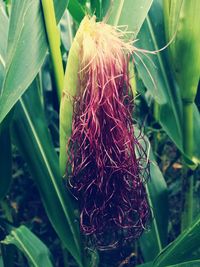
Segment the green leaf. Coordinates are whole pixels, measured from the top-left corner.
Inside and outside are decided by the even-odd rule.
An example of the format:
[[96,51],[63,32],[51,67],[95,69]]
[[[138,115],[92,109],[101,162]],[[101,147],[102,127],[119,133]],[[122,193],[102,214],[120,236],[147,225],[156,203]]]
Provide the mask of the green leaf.
[[149,261],[153,260],[167,243],[168,217],[168,192],[166,183],[159,168],[155,162],[154,158],[152,152],[150,157],[151,163],[150,169],[151,180],[147,182],[146,186],[146,190],[148,195],[149,203],[151,207],[152,211],[152,221],[150,225],[149,230],[144,232],[140,239],[140,245],[142,252],[143,258],[144,256],[145,261]]
[[[181,263],[173,265],[168,265],[164,267],[199,267],[200,265],[200,260],[196,260],[192,261],[182,262]],[[138,267],[153,267],[153,262],[147,262],[149,263],[146,263],[142,264],[136,266]]]
[[[44,61],[48,46],[47,43],[46,36],[42,12],[39,0],[19,0],[12,2],[12,7],[9,27],[7,55],[6,62],[6,73],[3,86],[3,92],[0,98],[0,122],[2,121],[14,105],[22,95],[36,76],[41,66]],[[56,9],[56,18],[58,22],[67,5],[67,1],[54,0],[54,5]]]
[[79,4],[85,5],[87,1],[88,0],[77,0],[81,3]]
[[[12,176],[12,156],[10,134],[8,125],[7,125],[10,118],[7,118],[4,122],[0,124],[0,178],[0,200],[5,196],[9,188],[11,182]],[[5,59],[7,43],[8,23],[8,19],[5,13],[5,11],[2,3],[0,1],[0,30],[1,34],[0,45],[0,92],[1,94],[2,79],[4,78],[5,72]]]
[[35,80],[25,95],[19,101],[16,108],[16,115],[14,119],[13,130],[18,147],[23,154],[29,166],[30,171],[36,183],[41,195],[42,200],[46,210],[47,214],[59,237],[65,246],[76,260],[80,267],[83,266],[81,260],[80,237],[78,231],[78,225],[73,213],[73,209],[72,200],[67,189],[65,190],[59,170],[58,157],[54,149],[49,133],[41,103],[36,81]]
[[79,23],[80,23],[83,18],[84,17],[86,13],[83,6],[79,2],[78,0],[69,0],[68,6],[67,7],[70,13],[75,20]]
[[[151,149],[149,140],[145,136],[145,140],[139,140],[145,151],[150,151],[150,155],[148,155],[150,160],[150,179],[145,185],[149,203],[151,210],[152,216],[152,220],[148,230],[144,232],[140,239],[140,245],[143,257],[146,262],[154,260],[158,254],[167,243],[168,233],[168,192],[167,185],[158,166],[155,161],[152,150]],[[139,130],[135,126],[135,132],[136,136],[141,134]]]
[[50,254],[48,249],[40,239],[30,231],[27,227],[23,226],[20,226],[20,227],[13,230],[11,232],[3,241],[0,241],[4,244],[14,244],[17,248],[21,250],[26,257],[30,264],[30,266],[37,267],[53,267],[52,263],[50,259]]
[[[145,86],[147,87],[151,94],[159,104],[165,104],[167,101],[168,93],[169,89],[167,89],[170,85],[168,79],[165,69],[165,59],[163,59],[164,52],[156,54],[158,55],[151,55],[146,56],[145,52],[135,52],[135,58],[136,66]],[[163,37],[162,18],[161,13],[162,15],[162,10],[156,0],[153,4],[148,15],[138,35],[139,42],[135,44],[140,47],[141,47],[150,51],[155,51],[164,46]],[[158,15],[155,22],[155,17],[158,11]],[[162,90],[162,88],[166,88],[167,90]],[[160,35],[156,34],[160,31]]]
[[4,78],[5,66],[6,46],[7,47],[8,29],[8,19],[2,2],[0,2],[0,31],[1,35],[0,44],[0,94],[1,94],[3,78]]
[[148,262],[148,263],[141,264],[136,266],[137,267],[152,267],[152,262]]
[[[147,55],[150,57],[146,58],[145,53],[138,53],[139,57],[135,56],[136,62],[136,66],[141,77],[147,89],[148,89],[155,100],[157,102],[161,105],[165,106],[168,104],[168,109],[170,109],[172,114],[175,113],[177,120],[177,126],[176,131],[179,136],[181,132],[180,119],[181,110],[180,106],[180,96],[177,89],[173,86],[172,81],[172,76],[170,76],[169,67],[167,63],[167,55],[165,50],[155,55]],[[139,42],[137,46],[139,46],[150,51],[154,51],[158,50],[166,45],[164,36],[164,32],[161,0],[155,0],[145,21],[138,36]],[[172,85],[174,94],[172,94],[171,89]],[[179,101],[176,102],[177,98]]]
[[199,252],[200,244],[200,217],[198,217],[194,223],[175,239],[175,240],[162,250],[153,263],[153,266],[158,267],[165,267],[169,265],[174,264],[180,263],[184,261],[194,260],[200,258],[200,250]]
[[169,265],[166,267],[199,267],[200,265],[200,260],[193,260],[195,261],[183,262],[182,262],[178,264],[173,265]]
[[188,101],[194,101],[196,95],[200,74],[200,55],[199,51],[200,35],[200,15],[199,17],[200,9],[200,1],[198,0],[189,1],[185,0],[178,0],[174,1],[170,1],[170,6],[167,7],[167,0],[164,6],[164,14],[166,30],[168,38],[168,41],[172,39],[175,33],[174,41],[170,44],[169,48],[171,57],[171,62],[178,85],[179,85],[182,98]]
[[108,21],[108,23],[117,26],[117,25],[128,26],[128,31],[132,31],[134,35],[134,39],[136,36],[140,29],[149,10],[153,1],[151,0],[116,0],[112,2],[110,14]]
[[97,20],[102,20],[105,15],[106,17],[106,13],[109,12],[109,8],[111,5],[111,0],[92,0],[90,1],[92,14],[96,14],[94,15],[97,16]]

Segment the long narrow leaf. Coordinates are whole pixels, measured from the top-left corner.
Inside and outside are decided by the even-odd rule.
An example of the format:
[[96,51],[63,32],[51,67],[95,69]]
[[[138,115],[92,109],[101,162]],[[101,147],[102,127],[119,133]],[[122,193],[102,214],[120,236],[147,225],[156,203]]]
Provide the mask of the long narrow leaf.
[[81,4],[78,0],[69,0],[68,7],[67,7],[70,13],[75,20],[76,20],[79,24],[85,15],[84,5],[83,7]]
[[[189,261],[180,263],[173,265],[168,265],[164,267],[199,267],[200,265],[200,260],[196,260],[192,261]],[[153,263],[151,262],[148,263],[137,265],[137,267],[153,267]]]
[[32,233],[28,228],[24,226],[20,226],[20,227],[13,230],[11,232],[2,242],[1,240],[2,243],[7,245],[12,244],[16,246],[17,248],[21,250],[28,260],[30,264],[30,266],[37,267],[53,267],[52,263],[50,259],[50,254],[48,249],[37,236]]
[[[167,185],[163,176],[158,166],[155,162],[155,160],[148,140],[146,136],[145,139],[147,140],[141,142],[141,143],[145,149],[145,144],[149,144],[149,147],[147,151],[151,151],[149,157],[151,162],[150,165],[150,180],[146,184],[146,190],[148,197],[149,204],[151,208],[152,216],[152,220],[148,230],[144,232],[140,239],[140,245],[144,259],[147,263],[155,259],[155,258],[167,243],[168,232],[168,194]],[[137,135],[141,134],[137,128],[135,130],[135,134]]]
[[146,263],[142,264],[136,266],[138,267],[152,267],[153,262],[152,264],[152,262],[147,262],[149,263]]
[[149,200],[149,203],[152,209],[152,214],[153,218],[149,230],[144,232],[140,240],[140,245],[142,252],[143,258],[144,256],[145,261],[149,261],[153,260],[167,243],[168,218],[168,192],[166,183],[158,166],[155,162],[152,154],[150,158],[152,161],[150,170],[151,176],[151,180],[147,183],[146,188]]
[[164,249],[161,252],[154,261],[153,266],[158,267],[162,267],[167,266],[173,264],[177,264],[186,261],[198,259],[200,258],[200,254],[199,250],[200,246],[200,217],[198,217],[197,220],[176,239],[171,243]]
[[82,266],[81,260],[80,241],[77,227],[78,227],[73,214],[73,209],[68,191],[64,192],[64,187],[60,176],[58,162],[58,158],[55,152],[50,138],[43,111],[41,105],[36,82],[34,81],[26,94],[19,102],[17,106],[15,120],[14,118],[13,132],[19,148],[23,154],[29,166],[31,172],[41,194],[42,200],[47,212],[48,216],[58,235],[66,247],[80,265],[78,266]]
[[[11,143],[10,136],[9,127],[6,122],[10,121],[8,117],[4,122],[0,124],[0,199],[2,199],[6,194],[9,188],[11,182],[12,176],[12,166],[11,147]],[[8,25],[8,18],[7,18],[3,4],[0,1],[0,31],[1,35],[0,42],[0,92],[1,94],[2,80],[4,78],[5,72],[5,59],[7,43]]]
[[[199,51],[200,33],[200,18],[199,14],[200,10],[200,4],[199,0],[188,1],[186,0],[177,0],[175,1],[170,1],[170,8],[164,9],[165,28],[169,41],[176,32],[175,41],[171,43],[169,47],[171,59],[171,63],[173,68],[175,77],[180,89],[182,99],[193,102],[196,96],[200,73],[200,55]],[[166,7],[168,1],[164,1],[164,7]],[[194,64],[189,64],[192,62]]]
[[[47,43],[45,30],[41,8],[39,0],[20,0],[12,2],[12,8],[9,29],[8,46],[6,64],[6,73],[3,88],[3,92],[0,98],[0,122],[2,121],[14,105],[22,95],[36,76],[44,60],[48,48]],[[54,0],[54,5],[56,8],[56,16],[58,22],[65,9],[68,1],[64,1]]]
[[111,5],[111,0],[90,0],[91,9],[92,13],[96,15],[97,16],[97,20],[102,20],[104,16],[106,16],[107,13],[109,16],[109,13]]
[[177,264],[173,265],[169,265],[166,267],[199,267],[200,265],[200,260],[193,260],[195,261],[184,262]]
[[1,96],[2,85],[4,76],[5,68],[5,63],[6,49],[7,45],[8,29],[8,19],[6,15],[4,6],[2,2],[0,2],[0,31],[1,35],[0,42],[0,94]]
[[[166,105],[169,101],[171,111],[177,119],[176,126],[177,124],[176,135],[180,136],[181,128],[180,115],[181,113],[179,105],[179,102],[174,101],[180,98],[178,94],[177,90],[170,79],[170,73],[165,70],[170,69],[167,63],[167,56],[164,50],[163,52],[157,53],[157,55],[149,55],[149,59],[142,54],[135,55],[136,62],[136,66],[143,81],[145,85],[157,102],[162,105]],[[138,36],[139,40],[139,44],[142,48],[147,49],[150,51],[154,51],[158,50],[166,45],[164,34],[164,29],[161,0],[154,1],[146,20],[142,27],[140,32]],[[173,86],[174,95],[172,95],[171,88]]]
[[132,31],[134,35],[134,39],[136,37],[142,25],[151,5],[153,1],[151,0],[114,0],[111,6],[110,14],[108,22],[109,23],[113,25],[118,26],[116,25],[128,26],[128,31]]

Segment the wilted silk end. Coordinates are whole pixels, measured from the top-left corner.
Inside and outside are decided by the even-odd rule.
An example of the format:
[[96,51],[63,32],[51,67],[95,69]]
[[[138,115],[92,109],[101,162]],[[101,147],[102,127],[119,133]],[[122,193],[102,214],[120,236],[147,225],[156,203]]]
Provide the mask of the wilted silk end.
[[119,29],[101,22],[96,22],[94,17],[86,17],[81,24],[81,32],[78,39],[79,53],[78,81],[76,91],[76,96],[73,96],[73,109],[72,132],[67,145],[67,151],[68,159],[66,168],[69,185],[74,196],[78,199],[80,211],[80,223],[81,231],[90,238],[99,249],[112,248],[122,244],[126,241],[138,238],[143,231],[150,214],[144,183],[149,178],[149,164],[144,145],[141,145],[142,134],[135,136],[132,117],[133,111],[133,93],[130,81],[132,72],[129,67],[129,62],[134,52],[133,46],[125,41],[125,33]]

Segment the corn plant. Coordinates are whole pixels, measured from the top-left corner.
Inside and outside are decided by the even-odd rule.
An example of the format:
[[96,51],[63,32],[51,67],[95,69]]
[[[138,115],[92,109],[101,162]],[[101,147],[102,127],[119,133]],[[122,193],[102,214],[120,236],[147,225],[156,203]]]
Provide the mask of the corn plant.
[[[200,266],[200,216],[194,213],[195,208],[194,195],[194,176],[199,172],[200,150],[200,116],[195,100],[198,89],[200,66],[199,40],[200,32],[200,2],[196,0],[128,0],[124,1],[118,0],[33,0],[0,0],[0,199],[2,215],[0,221],[1,250],[0,259],[0,266],[15,266],[16,256],[23,266],[58,266],[51,253],[51,249],[26,225],[20,225],[13,219],[11,209],[7,202],[13,180],[12,164],[15,150],[19,151],[24,160],[40,194],[40,198],[49,220],[57,235],[64,258],[63,262],[64,266],[94,267],[121,266],[161,267],[166,266]],[[148,136],[149,122],[144,123],[144,129],[134,123],[142,119],[135,117],[135,109],[142,113],[145,104],[151,111],[153,101],[154,115],[151,120],[156,122],[182,156],[182,175],[176,179],[182,181],[181,195],[182,209],[180,213],[181,229],[172,240],[169,234],[169,228],[172,224],[170,214],[167,182],[156,162],[160,137],[156,135],[156,146],[150,146]],[[104,254],[122,250],[124,246],[132,250],[132,254],[120,263],[104,263]],[[52,130],[48,121],[48,105],[56,115],[57,121]],[[46,97],[48,88],[47,75],[52,81],[52,91],[53,99],[49,101]],[[142,260],[131,263],[131,255],[138,253]],[[144,106],[137,104],[137,98],[144,100]]]

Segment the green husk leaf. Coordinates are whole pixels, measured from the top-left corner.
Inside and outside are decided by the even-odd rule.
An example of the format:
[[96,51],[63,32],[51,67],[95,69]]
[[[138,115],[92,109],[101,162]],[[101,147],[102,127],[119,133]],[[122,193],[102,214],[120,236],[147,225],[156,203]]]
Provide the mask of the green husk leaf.
[[88,19],[86,16],[80,25],[79,29],[77,32],[69,52],[64,82],[64,88],[61,100],[60,109],[60,156],[59,158],[61,175],[64,176],[66,171],[67,153],[67,145],[69,138],[71,135],[72,126],[73,106],[73,98],[76,94],[78,82],[79,57],[80,51],[80,46],[79,44],[81,40],[83,32],[83,28],[85,27],[85,23],[87,23]]

